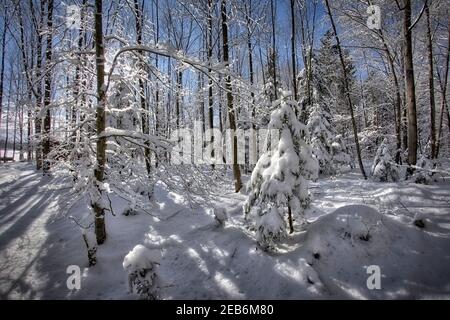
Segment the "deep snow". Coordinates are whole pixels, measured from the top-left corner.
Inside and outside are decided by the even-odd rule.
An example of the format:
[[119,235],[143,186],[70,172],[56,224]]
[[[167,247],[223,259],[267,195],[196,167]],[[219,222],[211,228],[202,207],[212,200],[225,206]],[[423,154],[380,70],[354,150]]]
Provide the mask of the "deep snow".
[[[277,252],[269,253],[261,251],[255,244],[255,233],[244,220],[242,209],[246,194],[234,194],[224,189],[217,197],[215,207],[226,208],[227,218],[224,227],[215,219],[213,207],[190,207],[180,195],[168,191],[159,184],[155,189],[155,208],[152,212],[159,219],[142,212],[137,215],[124,216],[119,213],[128,205],[121,199],[113,198],[116,216],[107,215],[108,240],[97,250],[98,265],[88,268],[86,251],[79,228],[62,213],[61,207],[66,201],[69,184],[35,173],[32,165],[25,163],[0,164],[0,299],[136,299],[127,289],[127,276],[122,265],[125,256],[138,244],[161,251],[162,257],[158,270],[161,284],[160,295],[163,299],[316,299],[352,298],[361,299],[378,298],[450,298],[450,181],[448,177],[432,185],[422,185],[402,183],[380,183],[362,180],[358,173],[352,172],[331,178],[320,179],[311,185],[312,203],[306,214],[309,225],[302,230],[296,225],[296,232],[283,241]],[[82,270],[81,290],[70,291],[66,285],[68,265],[79,265]],[[370,265],[379,265],[382,273],[381,290],[369,290],[366,285],[367,275],[366,268]],[[87,213],[86,203],[78,203],[69,214],[79,218]],[[426,229],[420,229],[413,224],[414,216],[418,213],[425,218]]]

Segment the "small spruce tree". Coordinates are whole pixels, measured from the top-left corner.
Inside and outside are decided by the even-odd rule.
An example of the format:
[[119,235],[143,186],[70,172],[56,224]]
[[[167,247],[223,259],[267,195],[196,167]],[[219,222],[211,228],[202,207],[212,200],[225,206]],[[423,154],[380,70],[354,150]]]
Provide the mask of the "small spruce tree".
[[421,168],[415,168],[411,177],[411,180],[419,184],[431,184],[434,178],[434,173],[432,170],[436,168],[436,164],[431,158],[431,145],[429,140],[424,150],[421,154],[415,166]]
[[342,138],[337,132],[332,123],[332,119],[327,102],[329,95],[325,90],[321,90],[322,86],[318,77],[313,92],[313,100],[307,124],[313,154],[317,158],[319,165],[319,174],[332,175],[341,171],[342,167],[348,166],[352,167],[352,158]]
[[375,181],[384,182],[394,182],[399,180],[399,173],[397,168],[394,163],[389,146],[387,139],[385,138],[382,142],[377,151],[372,167],[372,177]]
[[315,93],[314,98],[315,102],[313,102],[311,112],[308,119],[307,126],[310,136],[310,140],[313,154],[317,158],[319,166],[319,173],[327,175],[335,174],[336,169],[333,163],[332,150],[332,144],[333,138],[336,134],[333,131],[330,121],[331,116],[324,106],[317,100],[317,95]]
[[351,153],[346,144],[342,136],[338,134],[338,135],[334,136],[332,142],[331,146],[332,152],[332,161],[337,172],[341,172],[343,168],[347,168],[354,169],[354,160]]
[[259,159],[252,173],[249,185],[250,192],[243,209],[247,217],[253,209],[256,213],[257,235],[257,242],[265,249],[269,248],[286,235],[286,227],[285,218],[287,213],[291,234],[293,230],[293,214],[303,217],[304,209],[308,206],[310,199],[308,188],[308,180],[317,178],[318,162],[312,155],[311,147],[307,144],[308,138],[308,132],[306,126],[297,119],[294,109],[296,104],[290,99],[291,93],[280,90],[280,99],[273,102],[276,109],[272,112],[269,126],[269,130],[278,130],[280,135],[279,140],[275,142],[271,141],[270,132],[267,138],[267,150]]

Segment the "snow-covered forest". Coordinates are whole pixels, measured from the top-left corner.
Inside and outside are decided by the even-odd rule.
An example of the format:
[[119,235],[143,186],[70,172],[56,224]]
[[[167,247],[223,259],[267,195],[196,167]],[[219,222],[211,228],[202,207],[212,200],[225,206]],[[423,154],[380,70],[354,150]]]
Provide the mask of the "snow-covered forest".
[[450,110],[449,106],[450,0],[79,0],[1,0],[0,13],[0,299],[432,299],[450,299]]

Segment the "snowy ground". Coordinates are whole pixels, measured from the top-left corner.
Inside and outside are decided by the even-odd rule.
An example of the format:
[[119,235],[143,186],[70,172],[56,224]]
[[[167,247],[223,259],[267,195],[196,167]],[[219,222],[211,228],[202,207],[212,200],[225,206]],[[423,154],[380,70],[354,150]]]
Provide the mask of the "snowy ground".
[[[163,299],[314,299],[354,298],[358,299],[385,298],[450,298],[450,181],[449,177],[429,186],[401,183],[379,183],[362,180],[358,173],[352,172],[333,178],[322,179],[312,184],[313,204],[306,214],[310,225],[302,231],[298,225],[295,233],[287,238],[276,253],[267,253],[257,249],[253,233],[243,219],[242,204],[246,195],[225,192],[218,196],[216,205],[227,208],[229,220],[224,227],[218,227],[209,208],[190,208],[180,196],[157,186],[155,214],[160,220],[145,213],[133,216],[107,216],[108,239],[98,252],[98,265],[87,269],[86,250],[78,227],[61,214],[60,205],[67,193],[67,185],[37,174],[28,163],[9,163],[0,165],[0,299],[136,299],[127,290],[125,273],[122,267],[123,258],[137,243],[162,250],[163,257],[158,271],[163,285],[160,294]],[[83,271],[81,290],[69,291],[66,285],[68,265],[79,265]],[[380,290],[368,290],[366,283],[368,275],[365,268],[370,265],[379,265],[382,275]],[[411,222],[417,212],[425,217],[426,229],[420,229]],[[86,213],[87,205],[80,203],[72,209],[71,215],[80,216]],[[115,210],[118,214],[126,205],[122,200],[113,199]],[[360,239],[369,233],[368,241]]]

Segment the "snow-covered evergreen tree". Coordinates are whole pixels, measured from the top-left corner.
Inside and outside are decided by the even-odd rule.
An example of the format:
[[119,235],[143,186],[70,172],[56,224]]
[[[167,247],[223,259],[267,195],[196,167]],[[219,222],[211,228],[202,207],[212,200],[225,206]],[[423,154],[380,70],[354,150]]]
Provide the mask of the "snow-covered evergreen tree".
[[324,174],[335,174],[335,169],[332,162],[332,151],[331,146],[333,135],[331,131],[331,125],[329,121],[330,115],[321,107],[319,103],[315,102],[313,105],[308,121],[307,125],[310,135],[312,151],[318,161],[319,167],[319,173]]
[[332,160],[332,139],[335,134],[330,123],[331,116],[325,104],[322,104],[317,95],[317,90],[314,90],[312,107],[308,118],[307,127],[309,132],[312,151],[318,161],[319,167],[319,173],[324,174],[334,174],[336,170],[335,169]]
[[433,180],[434,174],[432,170],[436,167],[434,161],[430,159],[431,147],[430,142],[428,142],[425,148],[417,162],[415,167],[419,167],[422,169],[416,168],[411,176],[411,180],[416,183],[423,184],[430,184]]
[[387,139],[385,138],[379,147],[376,154],[372,167],[371,174],[372,172],[372,177],[375,181],[384,182],[399,181],[399,173],[397,168],[394,163],[389,146]]
[[[344,88],[344,75],[340,63],[339,54],[332,29],[326,31],[324,35],[320,40],[320,47],[313,54],[312,60],[311,81],[318,92],[319,98],[325,99],[324,103],[327,105],[329,111],[333,116],[332,126],[339,133],[344,134],[350,126],[350,121],[346,94]],[[348,84],[354,99],[358,97],[354,92],[356,88],[356,78],[355,76],[356,70],[348,50],[343,50],[344,59],[346,67]]]
[[[332,105],[333,98],[329,88],[328,79],[321,74],[320,68],[313,68],[312,75],[312,86],[313,88],[311,106],[307,108],[309,111],[309,115],[307,125],[310,136],[310,140],[313,153],[317,159],[319,164],[319,173],[327,175],[333,175],[340,171],[343,166],[351,166],[352,159],[342,139],[337,139],[338,135],[333,123],[333,119],[330,112]],[[311,59],[315,62],[315,58]]]
[[267,151],[259,159],[252,173],[249,185],[250,192],[244,207],[246,217],[254,207],[257,218],[257,241],[264,248],[273,247],[276,242],[285,236],[286,232],[285,218],[288,213],[290,232],[293,232],[292,215],[303,217],[304,208],[309,204],[310,198],[308,190],[308,180],[316,178],[318,169],[317,161],[312,155],[311,147],[307,144],[308,134],[306,126],[297,119],[294,109],[296,104],[290,99],[291,93],[280,90],[280,99],[273,102],[277,109],[272,112],[269,124],[269,130],[279,130],[280,137],[278,141],[269,146],[270,135],[267,139]]
[[128,290],[133,293],[138,294],[141,299],[152,300],[158,299],[159,282],[157,276],[157,268],[161,260],[161,252],[158,250],[151,250],[140,244],[134,247],[124,258],[123,263],[123,269],[126,271],[128,280]]
[[432,160],[428,159],[426,155],[421,155],[421,156],[417,162],[416,166],[420,167],[424,170],[418,169],[416,169],[413,174],[411,178],[411,180],[415,182],[415,183],[424,184],[430,184],[433,180],[433,173],[432,171],[434,166]]
[[345,167],[352,169],[354,168],[354,160],[351,153],[346,144],[342,136],[343,135],[338,134],[333,137],[331,146],[332,154],[332,161],[335,168],[337,172],[341,172]]

